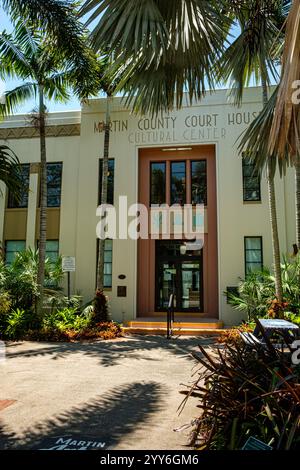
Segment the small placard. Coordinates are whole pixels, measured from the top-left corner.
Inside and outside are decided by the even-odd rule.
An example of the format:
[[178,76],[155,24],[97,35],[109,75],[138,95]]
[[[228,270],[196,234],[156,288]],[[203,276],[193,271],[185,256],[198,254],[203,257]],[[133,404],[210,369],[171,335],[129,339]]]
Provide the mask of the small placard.
[[249,438],[243,447],[242,450],[251,451],[258,451],[265,450],[269,451],[273,450],[273,448],[267,444],[251,436]]
[[120,297],[126,297],[127,295],[127,286],[118,286],[117,289],[117,296]]
[[68,257],[64,256],[66,257],[62,257],[62,268],[63,272],[74,272],[76,268],[75,259],[75,257]]

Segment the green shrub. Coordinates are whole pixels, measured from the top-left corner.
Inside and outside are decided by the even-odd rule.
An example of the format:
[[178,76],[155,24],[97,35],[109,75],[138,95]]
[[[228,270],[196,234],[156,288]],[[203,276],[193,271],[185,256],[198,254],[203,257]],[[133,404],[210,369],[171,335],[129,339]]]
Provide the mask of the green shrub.
[[30,326],[32,326],[32,313],[21,309],[16,308],[18,309],[14,310],[7,315],[5,331],[4,332],[4,338],[7,338],[13,340],[19,339],[23,337]]
[[66,308],[60,311],[50,313],[45,315],[43,323],[43,327],[62,331],[70,329],[74,329],[75,331],[79,331],[84,328],[88,327],[89,323],[89,319],[88,319],[83,315],[78,315],[77,308]]
[[[267,316],[270,308],[272,308],[272,302],[276,299],[275,284],[275,279],[268,269],[264,268],[263,270],[249,273],[245,279],[241,280],[238,287],[239,295],[228,294],[228,302],[237,310],[245,312],[250,320],[257,316],[262,317]],[[281,267],[284,301],[288,304],[286,308],[293,313],[300,314],[300,254],[292,260],[284,257]]]

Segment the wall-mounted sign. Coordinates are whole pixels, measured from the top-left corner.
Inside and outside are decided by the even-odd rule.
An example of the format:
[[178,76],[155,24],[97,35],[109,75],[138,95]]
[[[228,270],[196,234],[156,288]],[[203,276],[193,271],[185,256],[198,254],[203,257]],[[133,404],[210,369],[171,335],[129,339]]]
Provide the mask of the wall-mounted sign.
[[118,286],[117,289],[117,296],[120,297],[127,297],[127,286]]
[[63,272],[74,272],[76,269],[75,257],[74,257],[64,256],[66,257],[62,257],[62,268]]
[[117,277],[121,280],[125,280],[126,279],[126,275],[122,274],[121,274]]

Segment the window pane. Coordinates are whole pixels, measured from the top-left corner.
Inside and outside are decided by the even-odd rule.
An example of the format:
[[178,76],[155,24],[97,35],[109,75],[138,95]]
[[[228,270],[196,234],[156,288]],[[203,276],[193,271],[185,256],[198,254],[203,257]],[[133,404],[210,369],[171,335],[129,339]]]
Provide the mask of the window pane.
[[261,250],[261,238],[257,237],[246,237],[246,241],[245,245],[247,250],[253,250],[251,249]]
[[166,203],[166,164],[162,162],[163,163],[151,163],[151,180],[150,184],[151,188],[150,204],[158,204],[160,205]]
[[5,259],[7,264],[11,264],[14,260],[17,253],[24,251],[25,251],[26,247],[26,242],[22,240],[23,241],[6,241],[5,248]]
[[172,162],[171,165],[171,204],[178,204],[183,205],[186,201],[186,167],[185,162]]
[[207,169],[206,160],[196,161],[191,162],[191,167],[192,189],[192,204],[207,204]]
[[47,207],[60,207],[61,203],[61,193],[62,171],[62,163],[48,163],[47,166]]
[[[109,204],[113,205],[114,203],[114,159],[109,159],[108,164],[108,175],[107,196],[107,204]],[[101,203],[102,186],[103,170],[103,161],[102,158],[99,162],[99,197],[98,195],[99,206]]]
[[107,288],[111,288],[112,286],[112,276],[110,275],[104,274],[104,287]]
[[22,186],[20,199],[18,202],[14,197],[10,190],[8,196],[8,208],[27,208],[28,206],[29,181],[30,175],[30,165],[28,164],[22,164],[21,166],[21,170]]
[[261,251],[259,250],[248,250],[250,251],[246,251],[246,261],[251,263],[252,262],[261,263]]

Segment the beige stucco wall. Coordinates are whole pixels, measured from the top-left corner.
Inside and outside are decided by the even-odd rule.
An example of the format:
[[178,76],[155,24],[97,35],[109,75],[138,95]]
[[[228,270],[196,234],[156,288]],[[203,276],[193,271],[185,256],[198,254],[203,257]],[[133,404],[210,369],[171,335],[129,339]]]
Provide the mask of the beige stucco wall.
[[[236,139],[247,126],[248,119],[261,109],[261,91],[257,88],[246,90],[243,106],[239,109],[229,104],[226,91],[219,91],[206,97],[200,105],[186,106],[180,111],[169,114],[169,129],[154,131],[141,130],[149,122],[122,109],[119,99],[115,99],[112,108],[113,129],[111,133],[110,157],[115,159],[115,204],[119,195],[127,195],[129,204],[137,202],[138,184],[138,149],[143,147],[180,146],[211,144],[216,146],[218,218],[220,317],[227,324],[232,324],[241,319],[241,314],[229,307],[223,294],[227,286],[236,286],[239,278],[244,276],[244,236],[263,236],[264,262],[270,267],[272,259],[267,188],[264,177],[262,183],[262,203],[244,204],[242,189],[242,164],[237,151]],[[86,301],[92,298],[95,286],[96,262],[96,212],[98,196],[98,160],[102,157],[104,133],[97,131],[97,123],[105,119],[106,100],[93,100],[83,107],[81,117],[81,136],[47,138],[48,161],[63,161],[63,177],[60,231],[60,254],[76,257],[76,272],[72,276],[72,287],[74,292],[80,292]],[[115,320],[132,319],[136,317],[137,242],[129,240],[113,240],[113,288],[109,293],[112,316]],[[293,170],[291,169],[283,180],[276,176],[277,197],[280,239],[282,252],[290,251],[295,238],[295,224],[294,220],[295,198]],[[39,161],[39,142],[35,139],[12,140],[7,142],[19,156],[22,162]],[[51,124],[79,122],[81,116],[77,113],[51,114]],[[200,116],[207,124],[203,127],[188,127],[193,120],[188,116]],[[117,298],[117,285],[127,285],[127,298]],[[2,221],[3,205],[0,201],[0,220]],[[120,274],[127,275],[125,280],[117,279]],[[5,126],[17,125],[12,121]],[[23,122],[20,116],[18,123]],[[240,120],[244,115],[245,121]]]

